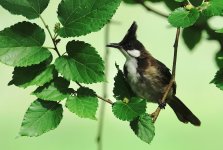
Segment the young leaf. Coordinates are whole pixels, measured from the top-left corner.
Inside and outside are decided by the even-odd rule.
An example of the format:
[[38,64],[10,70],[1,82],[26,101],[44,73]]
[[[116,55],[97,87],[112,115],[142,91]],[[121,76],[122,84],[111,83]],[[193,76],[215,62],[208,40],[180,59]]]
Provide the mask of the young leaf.
[[67,50],[68,56],[64,56],[57,58],[55,62],[55,66],[59,73],[60,73],[68,80],[79,81],[77,82],[84,83],[94,83],[102,81],[104,81],[104,74],[103,69],[104,71],[104,65],[102,60],[95,49],[88,44],[80,41],[72,41],[67,44]]
[[37,88],[33,93],[36,96],[41,99],[51,101],[60,101],[68,97],[69,93],[70,90],[68,88],[70,83],[66,80],[60,77],[59,77],[55,79],[50,83],[48,83],[43,86]]
[[150,116],[149,115],[145,113],[146,114],[143,114],[132,121],[130,122],[130,126],[131,128],[138,137],[143,141],[149,144],[153,139],[155,135],[155,127]]
[[121,120],[126,121],[130,121],[144,113],[145,113],[146,109],[146,100],[134,97],[129,100],[125,100],[128,102],[121,101],[117,101],[113,104],[112,109],[113,112],[115,116]]
[[135,96],[129,85],[126,81],[126,80],[122,71],[120,70],[118,65],[116,65],[118,72],[115,78],[114,79],[115,83],[114,81],[114,86],[113,90],[114,96],[116,99],[117,100],[124,100],[124,98],[132,99],[130,98]]
[[38,136],[44,133],[54,129],[58,126],[61,121],[63,112],[62,105],[55,102],[45,101],[38,99],[32,103],[26,112],[24,116],[23,120],[19,134],[22,136],[30,136],[28,137]]
[[22,15],[29,19],[33,19],[39,17],[39,16],[45,9],[48,6],[49,0],[1,0],[0,3],[1,6],[6,9],[13,14],[20,15]]
[[182,34],[183,38],[184,41],[188,48],[191,50],[200,42],[202,35],[202,31],[204,31],[200,28],[199,28],[192,26],[193,27],[189,27],[184,29]]
[[223,90],[223,69],[221,68],[216,74],[214,78],[211,82],[212,83],[216,85],[216,87],[217,87],[221,90]]
[[79,36],[83,35],[100,30],[111,18],[120,4],[121,0],[62,0],[58,8],[58,17],[60,21],[63,26],[58,32],[60,36],[65,37]]
[[197,9],[193,8],[189,10],[187,10],[184,8],[178,8],[176,9],[169,15],[168,20],[171,25],[175,27],[180,27],[185,28],[191,26],[196,22],[199,17],[199,11]]
[[89,118],[94,120],[97,118],[95,117],[98,106],[98,101],[94,91],[88,88],[84,88],[82,87],[77,90],[77,96],[69,96],[66,102],[66,106],[69,110],[77,115],[82,118]]
[[52,56],[48,49],[42,47],[43,44],[45,40],[45,35],[44,30],[39,27],[38,25],[30,23],[31,22],[21,22],[3,30],[4,31],[0,31],[0,62],[1,62],[8,65],[18,67],[24,67],[29,66],[34,64],[38,64]]
[[207,6],[208,7],[204,10],[203,10],[202,14],[203,14],[207,17],[215,16],[219,16],[222,15],[223,11],[223,0],[210,0],[210,2],[205,2]]

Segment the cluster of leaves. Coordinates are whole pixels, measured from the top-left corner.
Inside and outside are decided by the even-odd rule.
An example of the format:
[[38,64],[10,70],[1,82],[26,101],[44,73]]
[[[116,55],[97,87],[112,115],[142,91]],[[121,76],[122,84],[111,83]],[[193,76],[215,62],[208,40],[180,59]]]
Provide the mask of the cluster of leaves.
[[[19,132],[20,136],[28,136],[30,137],[37,136],[56,128],[63,118],[63,108],[61,101],[66,100],[65,105],[71,112],[82,118],[87,118],[96,120],[96,113],[98,106],[98,96],[92,89],[82,86],[81,83],[90,84],[104,81],[104,66],[103,61],[95,49],[89,44],[82,41],[73,40],[67,43],[66,47],[66,51],[62,56],[57,48],[59,38],[76,37],[100,30],[111,18],[122,0],[99,0],[62,0],[58,7],[58,18],[60,22],[55,24],[54,37],[49,28],[41,16],[41,14],[48,6],[49,0],[26,0],[19,2],[16,0],[7,0],[5,1],[0,1],[0,5],[13,14],[25,16],[29,20],[37,18],[41,19],[46,28],[49,33],[54,45],[52,49],[57,52],[58,57],[54,58],[50,50],[43,45],[45,41],[45,32],[41,27],[34,23],[23,21],[4,29],[0,33],[0,62],[14,67],[13,76],[9,84],[24,88],[31,86],[38,86],[36,90],[31,93],[38,98],[30,106],[26,112]],[[122,71],[118,69],[118,73],[115,79],[115,83],[114,94],[117,101],[112,105],[112,109],[115,116],[121,120],[126,121],[130,121],[130,125],[136,135],[145,142],[150,143],[154,136],[154,126],[151,118],[146,112],[146,101],[135,96],[128,85],[125,81]],[[71,81],[76,82],[80,87],[76,90],[69,87]]]
[[215,31],[216,30],[211,28],[208,21],[211,17],[216,16],[222,16],[223,14],[223,1],[221,0],[189,0],[190,3],[188,3],[188,0],[123,0],[125,3],[130,4],[140,4],[143,2],[144,4],[157,3],[162,3],[162,2],[173,12],[170,14],[168,19],[171,24],[175,27],[182,27],[184,28],[182,33],[183,39],[189,50],[194,50],[195,47],[201,42],[203,33],[206,32],[208,36],[208,40],[214,40],[218,42],[220,46],[220,48],[218,52],[217,52],[215,56],[216,63],[220,69],[223,65],[222,61],[217,58],[223,56],[223,34],[216,33]]
[[[61,121],[63,112],[62,100],[66,100],[65,106],[72,112],[80,117],[85,118],[96,119],[95,115],[98,107],[98,99],[95,92],[91,89],[82,86],[78,83],[90,84],[104,81],[104,64],[102,59],[94,47],[89,44],[82,41],[73,40],[67,43],[65,53],[61,55],[57,48],[59,38],[72,37],[76,37],[100,30],[111,18],[120,4],[121,0],[100,0],[100,3],[96,0],[62,0],[59,5],[57,11],[59,20],[62,27],[57,23],[54,36],[40,14],[48,7],[49,0],[25,0],[21,1],[15,0],[0,1],[0,5],[12,14],[21,15],[30,20],[40,18],[47,29],[54,44],[53,50],[57,51],[59,56],[54,59],[51,50],[44,46],[45,38],[45,31],[37,24],[26,21],[20,22],[5,29],[0,32],[0,62],[10,66],[14,67],[13,76],[9,84],[24,88],[31,86],[37,86],[37,89],[31,93],[38,98],[30,106],[24,116],[19,134],[22,136],[38,136],[57,127]],[[81,86],[76,90],[69,87],[72,80]]]
[[[205,29],[208,34],[210,39],[219,41],[221,48],[221,49],[216,55],[216,62],[220,69],[219,69],[211,83],[213,83],[219,88],[223,91],[223,38],[223,34],[219,34],[219,33],[223,33],[223,29],[220,29],[216,31],[212,30],[208,25],[207,21],[210,17],[217,16],[223,16],[223,0],[211,0],[209,1],[203,1],[197,6],[196,7],[191,4],[189,4],[182,8],[178,8],[173,11],[170,15],[168,19],[171,24],[176,27],[183,27],[183,28],[187,27],[192,26],[192,27],[184,29],[183,35],[185,43],[187,44],[189,48],[192,48],[200,41],[202,32]],[[193,37],[191,33],[195,33]],[[175,0],[178,1],[185,1],[183,0]]]

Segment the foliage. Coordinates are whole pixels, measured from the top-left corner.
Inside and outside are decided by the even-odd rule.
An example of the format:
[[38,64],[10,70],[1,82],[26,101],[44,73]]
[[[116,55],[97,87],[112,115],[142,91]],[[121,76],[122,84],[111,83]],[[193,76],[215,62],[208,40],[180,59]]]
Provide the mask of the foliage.
[[170,15],[168,19],[171,24],[175,27],[184,27],[182,28],[188,27],[192,25],[196,22],[199,17],[199,12],[198,10],[193,8],[188,11],[186,8],[177,8],[177,9],[173,11]]
[[136,118],[132,121],[130,122],[130,126],[131,128],[138,137],[142,140],[147,143],[151,143],[152,140],[155,135],[155,127],[150,116],[147,114],[145,113],[141,115]]
[[62,74],[67,80],[71,80],[83,83],[94,83],[99,82],[104,80],[104,75],[103,71],[104,69],[104,65],[102,60],[95,49],[88,44],[83,42],[77,41],[70,41],[72,42],[68,42],[66,49],[68,49],[66,51],[68,55],[65,55],[57,58],[55,62],[55,66],[58,72]]
[[56,102],[44,101],[40,99],[38,99],[32,103],[25,114],[21,127],[19,134],[22,136],[28,136],[32,137],[34,136],[38,136],[48,131],[56,128],[59,124],[62,118],[63,109],[61,104],[59,104]]
[[66,37],[71,37],[83,35],[100,30],[111,19],[122,0],[116,0],[112,1],[106,0],[100,0],[100,3],[95,0],[62,0],[58,7],[58,18],[63,27],[58,22],[55,26],[54,36],[40,14],[48,7],[49,0],[25,0],[21,1],[15,0],[8,0],[4,1],[0,1],[0,5],[12,14],[21,15],[29,19],[39,18],[43,23],[49,33],[55,47],[51,49],[56,51],[58,56],[53,63],[52,51],[43,45],[45,41],[45,31],[39,25],[26,21],[20,22],[12,26],[0,31],[0,61],[5,64],[14,67],[13,76],[9,84],[24,88],[35,85],[37,88],[32,94],[39,98],[31,104],[24,117],[20,131],[20,135],[25,136],[37,136],[56,128],[59,124],[62,118],[62,106],[59,101],[66,100],[66,107],[80,117],[93,119],[97,119],[95,115],[98,107],[98,101],[96,97],[96,93],[92,90],[88,88],[80,87],[77,91],[70,87],[70,80],[74,81],[79,85],[79,83],[85,83],[90,84],[104,81],[104,63],[96,49],[89,44],[82,41],[71,41],[67,43],[66,50],[66,54],[60,55],[61,51],[57,50],[57,45],[60,40],[57,36]]
[[[58,50],[57,45],[61,38],[74,37],[82,36],[94,32],[99,31],[103,26],[109,22],[122,1],[120,0],[61,0],[57,10],[59,23],[56,23],[53,35],[41,15],[48,5],[50,0],[1,0],[0,5],[11,13],[17,15],[21,15],[25,17],[29,20],[39,18],[43,23],[49,33],[54,46],[53,48],[48,48],[44,46],[45,38],[45,31],[37,24],[26,21],[17,23],[0,31],[0,62],[10,66],[14,67],[13,76],[9,84],[24,88],[31,86],[38,86],[32,94],[38,98],[30,106],[24,116],[19,134],[22,136],[27,136],[31,137],[40,135],[56,128],[63,118],[63,107],[62,102],[64,99],[66,108],[73,113],[82,118],[87,118],[96,120],[96,114],[98,106],[98,98],[107,101],[95,93],[92,89],[83,86],[80,84],[91,84],[100,82],[104,82],[104,63],[97,50],[88,43],[76,40],[69,41],[66,46],[66,50],[62,56],[62,52]],[[220,69],[211,83],[213,83],[222,90],[223,84],[222,76],[223,74],[223,33],[223,28],[215,31],[207,24],[210,17],[223,15],[223,0],[212,0],[208,1],[198,0],[191,0],[189,4],[187,0],[177,0],[173,1],[165,0],[122,0],[128,4],[132,4],[163,3],[172,11],[168,17],[169,22],[173,27],[184,28],[183,33],[183,40],[191,51],[202,39],[202,34],[205,30],[210,40],[217,40],[221,46],[220,50],[216,55],[216,61]],[[144,142],[150,143],[155,135],[155,128],[151,118],[146,112],[146,100],[137,97],[132,91],[125,79],[123,72],[116,66],[118,72],[115,78],[113,93],[116,100],[112,105],[112,110],[115,116],[121,120],[130,122],[130,126],[134,133]],[[80,88],[74,89],[69,85],[73,80]],[[58,55],[54,60],[51,49],[55,51]]]
[[128,99],[124,99],[123,101],[119,100],[117,102],[116,101],[112,107],[113,112],[115,116],[121,120],[126,121],[130,121],[134,119],[144,113],[145,113],[146,109],[146,100],[145,100],[138,98],[132,97],[134,98]]
[[69,96],[66,102],[66,106],[69,110],[77,115],[82,118],[88,118],[96,120],[96,113],[98,105],[98,100],[94,91],[91,89],[83,87],[81,87],[76,91],[76,95],[74,96]]
[[92,32],[97,31],[103,27],[111,18],[120,3],[120,0],[99,0],[101,1],[95,0],[61,0],[63,1],[59,4],[58,11],[58,18],[63,26],[60,30],[59,28],[58,34],[63,37],[68,37],[79,36],[87,34]]
[[2,31],[0,31],[0,61],[5,64],[16,67],[23,67],[30,66],[36,64],[38,64],[43,61],[50,57],[51,55],[50,51],[46,48],[42,47],[43,44],[45,40],[45,35],[44,30],[40,28],[37,24],[33,24],[29,22],[20,22],[8,28],[7,28]]

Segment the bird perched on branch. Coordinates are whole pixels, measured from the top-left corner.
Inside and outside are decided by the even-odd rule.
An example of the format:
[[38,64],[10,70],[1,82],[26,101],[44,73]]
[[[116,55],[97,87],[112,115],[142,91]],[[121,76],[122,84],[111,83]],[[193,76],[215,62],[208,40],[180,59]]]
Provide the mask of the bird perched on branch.
[[180,99],[175,96],[176,92],[176,84],[174,83],[166,99],[165,103],[162,103],[161,100],[172,78],[170,71],[163,63],[153,57],[146,49],[140,41],[138,41],[136,36],[137,26],[136,22],[133,22],[127,33],[121,42],[108,44],[107,46],[119,49],[124,56],[125,56],[126,60],[124,67],[124,75],[132,90],[136,95],[145,99],[149,102],[158,103],[160,108],[165,108],[166,102],[173,110],[178,118],[181,122],[186,123],[190,122],[192,124],[196,126],[200,126],[201,122],[185,105]]

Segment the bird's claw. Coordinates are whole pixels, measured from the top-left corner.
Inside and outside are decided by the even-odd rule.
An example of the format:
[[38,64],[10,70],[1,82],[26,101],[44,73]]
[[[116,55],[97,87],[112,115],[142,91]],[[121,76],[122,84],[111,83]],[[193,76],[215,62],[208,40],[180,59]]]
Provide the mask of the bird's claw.
[[166,103],[164,102],[160,103],[159,104],[159,108],[161,109],[165,109],[166,105]]

